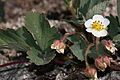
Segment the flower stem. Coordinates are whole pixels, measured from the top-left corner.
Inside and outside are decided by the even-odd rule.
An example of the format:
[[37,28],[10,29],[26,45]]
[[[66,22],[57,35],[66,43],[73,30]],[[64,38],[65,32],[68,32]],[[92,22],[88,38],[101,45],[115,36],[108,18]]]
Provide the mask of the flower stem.
[[98,47],[100,42],[100,38],[97,38],[96,36],[96,43],[95,41],[96,45],[96,52],[98,52],[99,48]]
[[75,34],[75,32],[71,33],[65,33],[61,39],[60,39],[63,43],[65,41],[68,36]]
[[90,48],[94,46],[94,43],[90,43],[92,44],[89,44],[85,52],[85,57],[84,55],[85,61],[86,66],[89,66],[87,58],[87,56],[89,52]]
[[80,36],[85,40],[86,44],[89,44],[89,42],[84,34],[83,34],[81,31]]

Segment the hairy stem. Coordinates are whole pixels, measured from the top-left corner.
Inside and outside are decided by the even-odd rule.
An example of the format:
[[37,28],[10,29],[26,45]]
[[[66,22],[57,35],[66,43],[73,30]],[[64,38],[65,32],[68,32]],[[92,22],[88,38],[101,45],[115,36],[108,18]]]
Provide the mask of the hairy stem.
[[80,36],[85,40],[86,44],[89,44],[89,42],[84,34],[83,34],[81,31]]
[[98,52],[99,48],[98,47],[100,42],[100,38],[97,38],[96,36],[96,42],[95,40],[96,46],[96,52]]
[[85,52],[85,57],[84,55],[85,61],[86,66],[89,66],[87,58],[87,56],[89,52],[90,48],[94,46],[94,43],[90,43],[92,44],[89,44]]
[[75,32],[71,33],[65,33],[63,37],[62,36],[61,41],[63,41],[64,42],[68,36],[75,34]]

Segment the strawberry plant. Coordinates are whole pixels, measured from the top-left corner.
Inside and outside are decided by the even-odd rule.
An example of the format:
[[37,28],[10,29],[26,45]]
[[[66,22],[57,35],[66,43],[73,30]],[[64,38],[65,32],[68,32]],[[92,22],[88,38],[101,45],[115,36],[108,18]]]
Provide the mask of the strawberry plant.
[[[119,7],[120,1],[118,0],[118,15],[113,15],[112,13],[108,13],[111,15],[105,15],[106,8],[110,6],[111,4],[110,0],[97,0],[99,1],[93,0],[64,0],[66,6],[70,12],[72,16],[68,19],[63,19],[61,20],[69,24],[67,29],[67,25],[64,27],[54,25],[55,23],[48,22],[49,20],[46,16],[45,14],[41,14],[37,12],[28,12],[25,17],[25,26],[15,30],[12,29],[0,30],[0,49],[4,49],[6,48],[10,49],[13,48],[17,50],[24,51],[27,53],[27,58],[29,58],[29,61],[36,64],[37,65],[43,65],[47,64],[55,58],[56,54],[63,55],[66,57],[68,57],[67,54],[71,54],[73,58],[69,58],[71,60],[75,59],[79,62],[80,61],[85,63],[85,70],[83,70],[85,76],[90,78],[94,80],[97,80],[97,70],[103,71],[104,72],[107,67],[111,67],[111,64],[117,64],[116,60],[114,60],[112,56],[114,55],[118,57],[120,57],[118,55],[120,44],[120,15]],[[89,59],[93,59],[93,64],[89,63]],[[58,19],[58,23],[60,22]]]

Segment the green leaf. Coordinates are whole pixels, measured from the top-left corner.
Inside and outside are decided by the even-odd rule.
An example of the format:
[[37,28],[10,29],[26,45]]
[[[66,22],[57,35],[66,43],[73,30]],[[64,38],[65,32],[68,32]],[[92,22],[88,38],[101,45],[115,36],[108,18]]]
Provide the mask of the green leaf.
[[120,34],[116,35],[113,39],[113,41],[118,42],[120,42]]
[[[32,50],[28,51],[28,57],[30,60],[32,62],[38,65],[41,65],[46,64],[52,60],[55,56],[55,55],[52,51],[50,47],[54,40],[58,38],[58,34],[56,33],[56,29],[54,28],[50,28],[50,26],[48,22],[44,16],[45,15],[34,12],[30,12],[26,15],[25,20],[25,22],[27,30],[34,36],[34,39],[30,37],[28,37],[32,40],[36,40],[37,45],[34,45],[34,47],[38,46],[37,47],[39,48],[32,48],[30,49]],[[32,42],[31,46],[33,46],[34,42]],[[28,44],[30,44],[29,42]]]
[[118,21],[116,20],[118,19],[112,16],[108,17],[107,17],[110,21],[110,25],[108,27],[108,32],[110,37],[112,38],[118,34],[119,33],[119,29],[118,28],[120,27]]
[[49,47],[50,49],[50,46],[55,38],[56,32],[57,31],[53,28],[50,28],[50,26],[48,22],[45,18],[43,14],[35,13],[32,12],[28,13],[25,19],[26,23],[25,21],[26,27],[33,35],[38,44],[42,51],[44,51]]
[[120,0],[117,0],[117,9],[119,21],[120,24]]
[[96,14],[102,14],[103,12],[104,11],[105,11],[107,6],[109,5],[109,1],[103,1],[105,2],[101,2],[93,7],[94,8],[89,9],[86,15],[87,20],[88,19],[95,15]]
[[85,17],[85,15],[87,12],[89,8],[90,2],[90,0],[80,0],[80,5],[79,10]]
[[25,42],[25,41],[20,38],[16,33],[15,30],[9,29],[5,30],[0,30],[0,48],[13,48],[17,50],[21,50],[25,51],[29,49],[29,47]]
[[38,48],[38,46],[36,44],[34,39],[27,29],[24,27],[22,27],[17,30],[16,31],[12,29],[2,30],[0,30],[0,44],[1,44],[0,48],[13,48],[17,50],[24,51],[30,50],[29,49],[29,47],[33,47]]
[[85,41],[80,35],[76,34],[76,35],[69,36],[67,39],[76,44],[80,44],[79,45],[81,49],[85,49],[87,47],[87,43],[86,45]]
[[70,48],[73,53],[79,60],[83,61],[84,60],[83,49],[82,50],[78,44],[74,44],[74,45],[70,47]]
[[109,1],[107,0],[80,0],[80,5],[79,10],[85,17],[86,15],[86,13],[95,6],[100,3],[104,1]]
[[30,47],[38,49],[39,47],[36,43],[32,35],[25,27],[20,27],[22,28],[17,29],[16,34],[27,43]]
[[79,19],[71,19],[69,20],[65,20],[66,22],[71,23],[77,26],[79,26],[84,23],[84,21]]
[[68,39],[69,40],[74,43],[70,48],[73,53],[79,60],[83,61],[84,59],[83,50],[86,49],[87,45],[84,41],[84,40],[80,35],[76,34],[76,35],[69,36]]
[[54,53],[50,53],[53,55],[47,54],[47,57],[46,54],[40,53],[42,52],[34,48],[31,48],[30,51],[27,52],[28,56],[26,57],[30,59],[30,62],[35,63],[37,65],[43,65],[49,63],[55,56],[55,54]]
[[94,6],[102,2],[107,1],[111,1],[109,0],[90,0],[89,10],[90,9],[94,7]]
[[78,43],[80,39],[78,35],[71,35],[73,36],[69,36],[67,39],[74,43]]
[[101,43],[98,45],[98,49],[99,48],[97,52],[96,51],[96,47],[95,46],[93,47],[92,48],[89,53],[88,56],[94,59],[98,57],[99,56],[106,54],[105,53],[104,45]]
[[113,39],[113,40],[118,48],[119,46],[120,48],[120,34],[116,35]]

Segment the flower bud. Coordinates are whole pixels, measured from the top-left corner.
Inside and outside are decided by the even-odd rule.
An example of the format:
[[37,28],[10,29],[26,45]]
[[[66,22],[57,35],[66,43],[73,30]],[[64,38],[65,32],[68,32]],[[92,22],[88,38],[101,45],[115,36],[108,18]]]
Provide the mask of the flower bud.
[[116,48],[114,43],[110,40],[104,40],[102,41],[107,50],[114,54],[115,52],[116,50],[117,52],[117,48]]
[[59,53],[64,53],[64,48],[65,50],[66,46],[62,41],[58,40],[54,41],[55,42],[51,45],[51,49],[57,49],[55,50]]
[[86,67],[86,69],[84,71],[86,77],[97,79],[97,72],[95,68],[93,67]]
[[110,60],[108,56],[102,56],[95,59],[95,66],[102,71],[103,71],[108,67],[106,66],[110,66]]
[[105,63],[109,66],[110,66],[110,58],[107,56],[103,56],[102,58]]
[[104,71],[107,66],[105,62],[103,61],[101,57],[100,57],[96,59],[95,60],[95,66],[102,71]]

